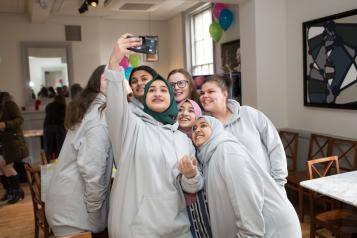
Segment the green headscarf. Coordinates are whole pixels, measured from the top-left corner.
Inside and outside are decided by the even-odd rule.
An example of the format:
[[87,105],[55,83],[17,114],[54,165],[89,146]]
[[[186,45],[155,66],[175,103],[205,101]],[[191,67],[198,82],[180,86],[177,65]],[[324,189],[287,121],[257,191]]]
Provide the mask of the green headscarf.
[[[164,79],[161,75],[157,74],[154,78],[145,85],[144,92],[144,112],[145,112],[150,115],[155,119],[160,122],[164,124],[173,124],[176,122],[176,118],[178,111],[176,103],[174,96],[174,92],[171,86],[168,81]],[[170,104],[166,111],[160,113],[152,111],[147,105],[146,102],[146,98],[148,90],[151,85],[155,80],[161,80],[165,83],[168,88],[168,89],[170,96]]]

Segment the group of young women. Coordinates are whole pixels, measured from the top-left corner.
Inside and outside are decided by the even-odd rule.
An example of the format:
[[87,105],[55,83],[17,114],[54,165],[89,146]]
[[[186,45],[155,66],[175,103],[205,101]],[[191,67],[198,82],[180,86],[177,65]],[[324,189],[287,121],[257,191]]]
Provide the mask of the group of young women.
[[[69,130],[47,192],[46,205],[46,217],[56,236],[62,236],[81,231],[92,231],[94,237],[108,226],[109,237],[176,237],[180,238],[199,237],[301,237],[300,225],[294,209],[288,200],[284,188],[287,172],[284,151],[276,130],[270,121],[261,112],[228,99],[228,85],[218,77],[213,77],[204,83],[198,96],[191,76],[184,69],[172,70],[167,80],[148,66],[140,66],[132,71],[129,80],[132,95],[128,103],[128,93],[124,71],[119,65],[124,56],[132,53],[128,48],[140,46],[140,39],[125,34],[117,40],[107,66],[102,66],[94,72],[85,90],[69,112],[73,115],[67,119]],[[110,188],[112,158],[118,170]],[[201,105],[206,115],[201,112]]]

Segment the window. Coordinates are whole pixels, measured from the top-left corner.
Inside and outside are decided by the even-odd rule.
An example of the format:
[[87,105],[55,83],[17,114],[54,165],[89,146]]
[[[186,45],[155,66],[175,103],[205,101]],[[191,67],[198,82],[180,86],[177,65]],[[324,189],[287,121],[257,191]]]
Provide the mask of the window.
[[191,63],[192,75],[206,75],[214,73],[213,58],[213,43],[209,33],[209,27],[212,22],[211,8],[206,8],[202,10],[191,15],[191,48]]

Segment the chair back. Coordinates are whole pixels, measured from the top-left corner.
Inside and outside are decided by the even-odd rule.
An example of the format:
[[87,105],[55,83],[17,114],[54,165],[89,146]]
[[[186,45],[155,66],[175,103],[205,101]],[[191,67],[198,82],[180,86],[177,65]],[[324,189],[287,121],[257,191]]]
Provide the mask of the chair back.
[[34,213],[35,223],[35,237],[39,237],[39,229],[43,229],[45,236],[45,238],[49,237],[51,233],[51,231],[47,222],[45,214],[45,206],[44,202],[41,201],[41,170],[40,165],[35,165],[32,167],[27,163],[24,164],[24,165],[28,182],[29,184],[30,189],[32,198]]
[[334,155],[338,156],[340,170],[345,171],[350,171],[357,170],[357,141],[333,138],[331,142],[330,150],[329,155]]
[[48,163],[47,157],[45,151],[42,149],[40,154],[41,160],[42,165],[47,165]]
[[298,144],[299,134],[294,132],[280,130],[279,133],[282,143],[283,144],[287,160],[288,168],[289,172],[292,171],[296,171],[297,169],[297,158]]
[[329,152],[331,143],[331,137],[323,135],[315,134],[311,134],[310,137],[308,153],[308,157],[307,160],[312,160],[317,158],[321,158],[329,156]]
[[[340,172],[339,168],[339,164],[338,157],[336,156],[329,156],[331,157],[326,157],[307,161],[308,177],[310,179],[312,179],[320,177],[325,177],[326,175],[337,174]],[[331,173],[333,169],[335,169],[335,173]]]

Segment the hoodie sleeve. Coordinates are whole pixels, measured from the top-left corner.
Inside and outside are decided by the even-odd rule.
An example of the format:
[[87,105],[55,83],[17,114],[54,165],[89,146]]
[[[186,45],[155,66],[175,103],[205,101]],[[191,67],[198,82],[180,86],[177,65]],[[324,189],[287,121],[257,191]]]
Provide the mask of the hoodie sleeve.
[[242,150],[235,148],[229,148],[225,146],[223,150],[217,153],[222,157],[217,161],[220,171],[226,183],[227,191],[233,207],[236,219],[236,223],[238,230],[237,237],[242,238],[246,238],[248,237],[253,238],[264,237],[265,230],[263,213],[264,195],[264,183],[255,168],[248,162],[251,158],[245,159],[250,155]]
[[269,159],[271,170],[271,175],[275,182],[283,188],[286,182],[286,177],[288,176],[287,163],[286,157],[283,145],[278,132],[271,121],[261,112],[257,110],[257,127],[259,131],[262,143],[263,143],[267,151]]
[[99,215],[104,202],[106,201],[108,194],[108,188],[109,184],[107,184],[108,178],[112,174],[107,174],[107,163],[111,163],[111,160],[109,160],[110,146],[108,131],[105,125],[101,124],[89,129],[84,135],[78,153],[77,162],[80,174],[84,181],[85,186],[84,199],[89,217],[94,221],[101,222]]
[[113,70],[109,70],[107,65],[104,73],[108,83],[107,92],[107,101],[106,116],[108,125],[109,135],[113,147],[115,163],[118,167],[121,157],[122,159],[122,152],[124,147],[124,143],[130,143],[130,139],[135,137],[132,136],[137,125],[138,119],[129,109],[129,105],[127,101],[127,96],[124,79],[125,80],[124,72],[123,70],[119,72]]

